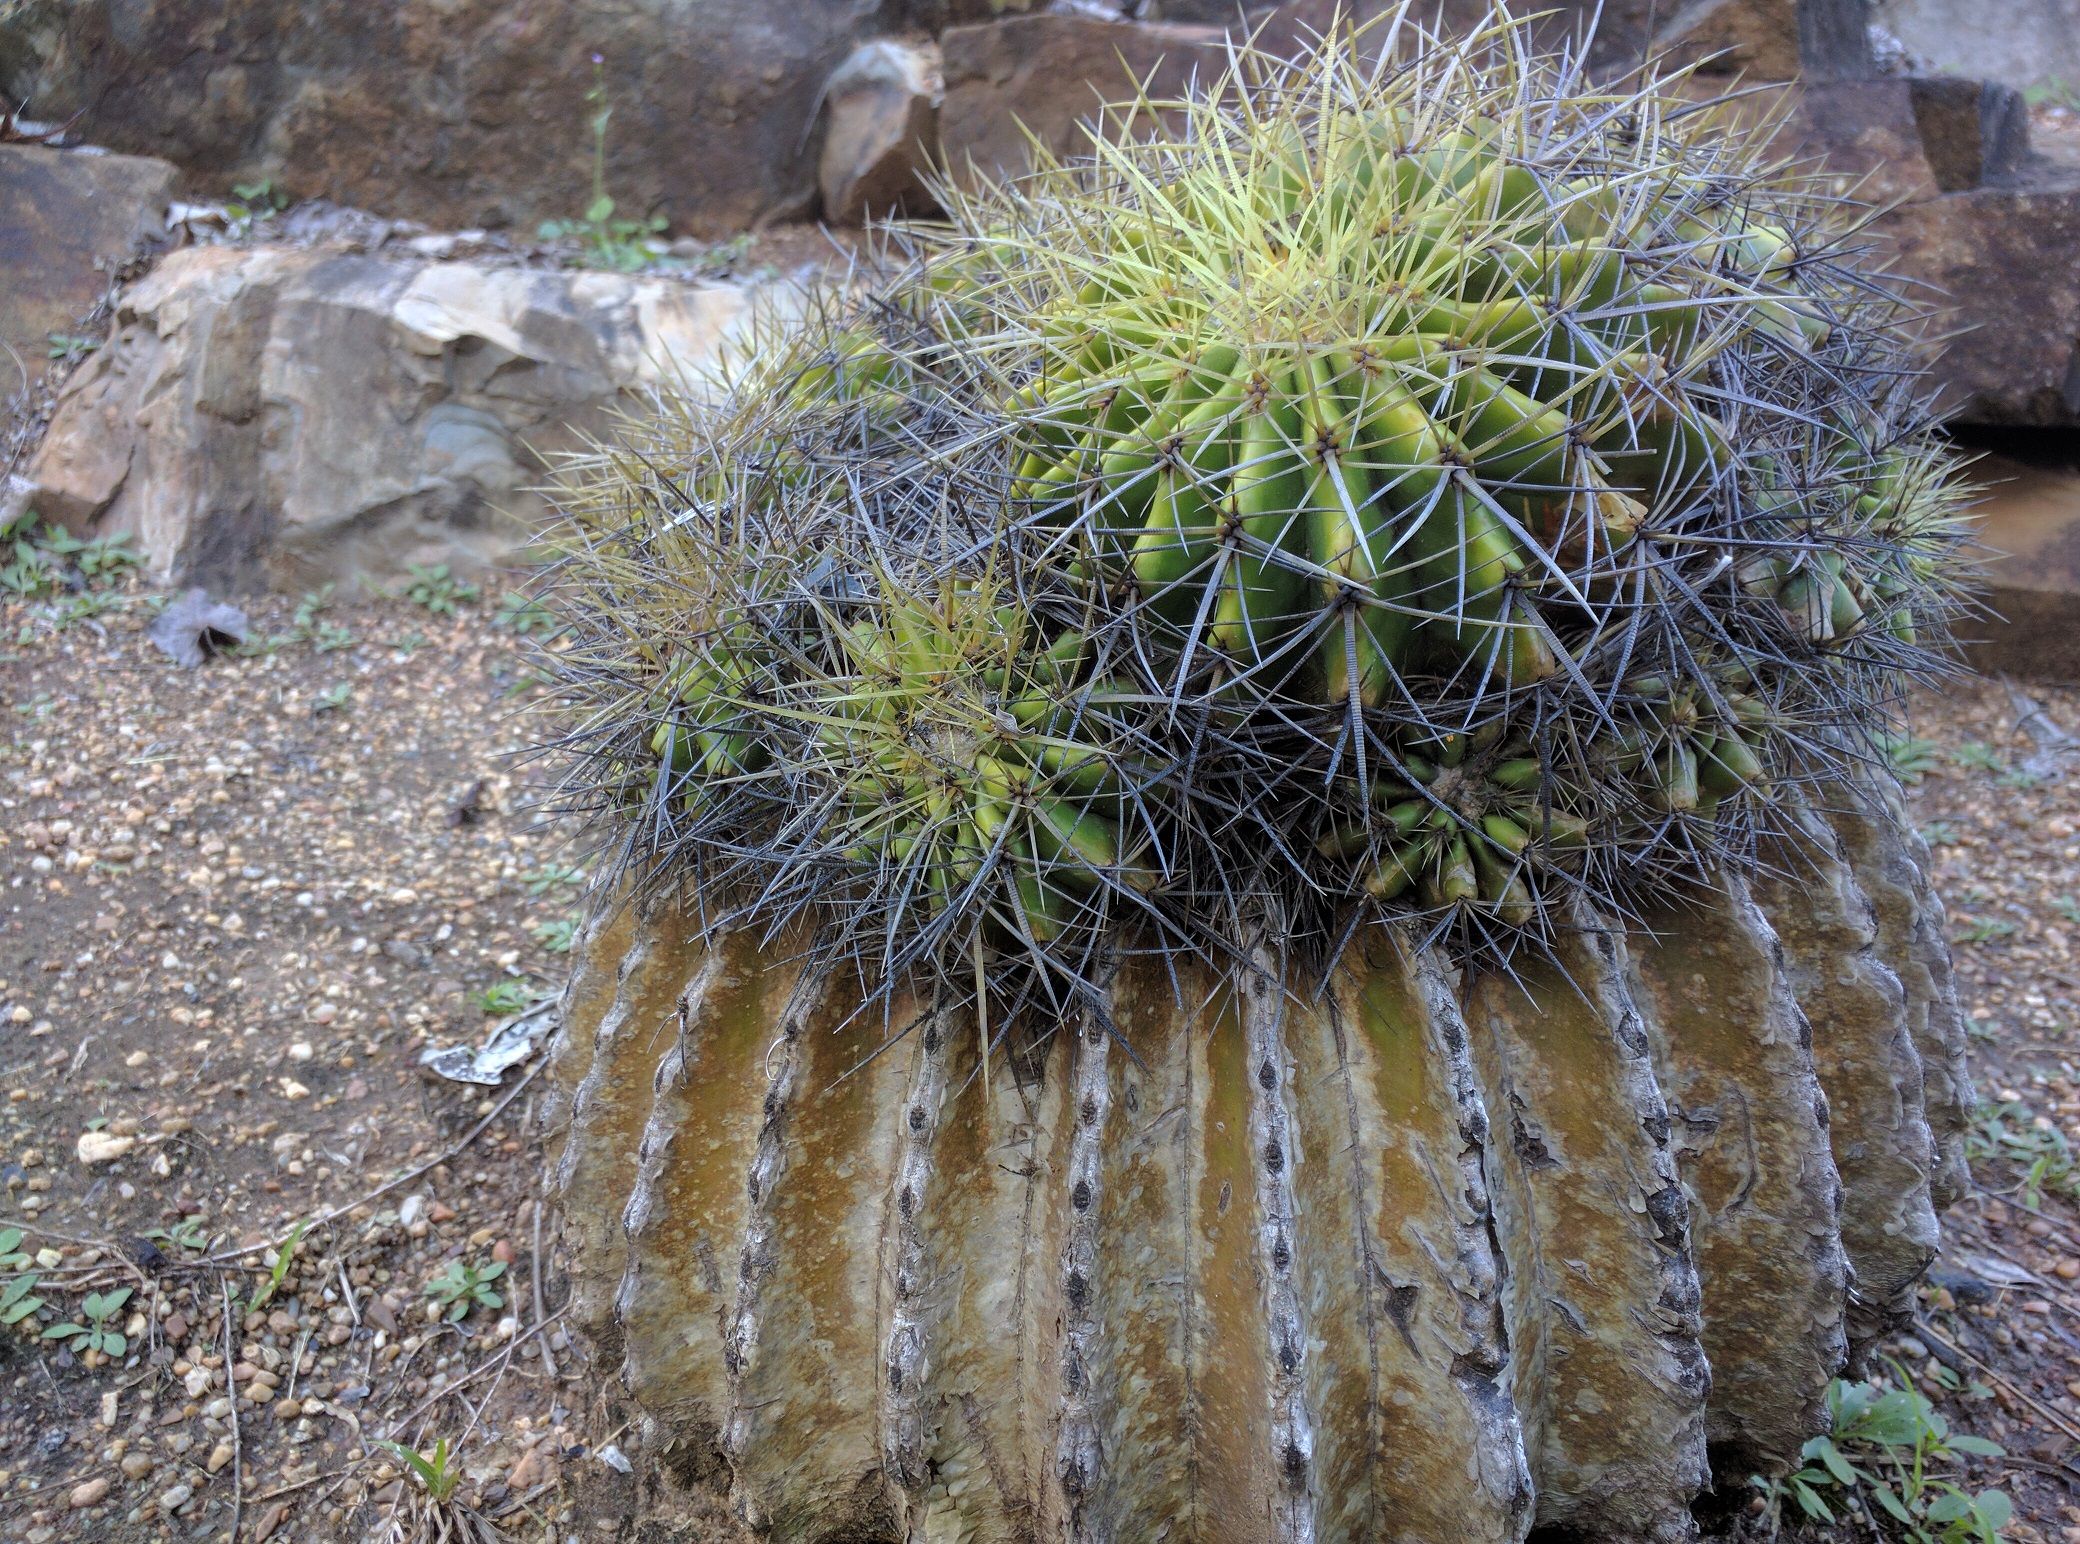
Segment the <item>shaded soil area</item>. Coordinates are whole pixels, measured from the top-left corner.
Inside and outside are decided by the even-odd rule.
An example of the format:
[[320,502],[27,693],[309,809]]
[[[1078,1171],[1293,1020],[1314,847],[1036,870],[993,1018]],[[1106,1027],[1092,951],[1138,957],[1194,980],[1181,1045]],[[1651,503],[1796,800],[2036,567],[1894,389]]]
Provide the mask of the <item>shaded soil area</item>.
[[[427,1049],[477,1042],[559,981],[584,878],[524,809],[511,762],[535,687],[512,650],[526,613],[465,602],[450,616],[400,598],[305,611],[286,598],[252,607],[256,647],[181,671],[146,642],[147,601],[127,591],[120,603],[60,626],[50,605],[0,605],[0,1231],[0,1321],[0,1489],[0,1540],[335,1539],[424,1536],[424,1488],[387,1443],[449,1448],[453,1503],[516,1540],[629,1537],[636,1478],[657,1469],[601,1370],[565,1335],[553,1220],[540,1210],[532,1060],[492,1087],[443,1081],[419,1065]],[[2041,689],[2023,706],[1997,681],[1926,699],[1900,756],[1949,901],[1983,1107],[1974,1149],[1979,1190],[1947,1218],[1948,1248],[1913,1331],[1888,1349],[1958,1429],[2007,1449],[1952,1466],[1960,1484],[2007,1490],[2018,1508],[2010,1538],[2080,1540],[2080,1180],[2069,1151],[2080,1115],[2080,769],[2016,728],[2025,708],[2080,734],[2080,691]],[[1748,1537],[1770,1532],[1770,1503],[1735,1509]],[[1880,1538],[1849,1515],[1809,1537]]]

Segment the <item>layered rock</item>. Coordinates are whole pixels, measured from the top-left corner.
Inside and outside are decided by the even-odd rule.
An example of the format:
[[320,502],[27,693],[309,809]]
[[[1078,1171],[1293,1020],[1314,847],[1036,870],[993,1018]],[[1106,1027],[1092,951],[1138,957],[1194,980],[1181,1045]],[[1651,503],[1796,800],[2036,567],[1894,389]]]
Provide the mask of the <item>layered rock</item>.
[[446,562],[464,570],[502,561],[543,526],[545,457],[608,425],[630,394],[699,370],[744,322],[752,292],[742,285],[381,256],[327,247],[218,246],[177,251],[123,295],[110,339],[67,383],[44,440],[26,469],[28,504],[74,530],[133,534],[157,581],[227,587],[397,578],[411,563]]
[[981,1078],[973,1016],[908,998],[865,1011],[856,987],[741,936],[702,946],[676,910],[607,918],[581,949],[551,1070],[554,1171],[577,1261],[576,1313],[619,1358],[656,1451],[774,1537],[822,1539],[1522,1540],[1535,1523],[1594,1538],[1687,1539],[1700,1488],[1793,1464],[1853,1341],[1885,1330],[1931,1253],[1964,1086],[1943,935],[1912,846],[1874,804],[1810,812],[1799,878],[1701,896],[1624,935],[1584,912],[1551,961],[1472,978],[1393,931],[1368,934],[1318,995],[1262,941],[1228,969],[1126,958],[1102,998]]

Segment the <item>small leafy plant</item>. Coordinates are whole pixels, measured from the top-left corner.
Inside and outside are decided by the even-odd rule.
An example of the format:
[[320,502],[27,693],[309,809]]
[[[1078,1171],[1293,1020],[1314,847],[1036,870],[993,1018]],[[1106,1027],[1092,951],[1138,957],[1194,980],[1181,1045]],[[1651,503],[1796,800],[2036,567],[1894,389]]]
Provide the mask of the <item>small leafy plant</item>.
[[1958,942],[1975,945],[2006,939],[2017,932],[2017,924],[2011,921],[1999,919],[1979,919],[1974,921],[1958,935]]
[[461,1322],[476,1306],[494,1310],[503,1307],[505,1298],[491,1285],[504,1275],[507,1268],[504,1262],[495,1261],[485,1265],[456,1260],[449,1262],[444,1273],[426,1284],[426,1294],[445,1307],[445,1320],[450,1323]]
[[113,584],[140,565],[142,556],[130,547],[128,536],[81,538],[55,525],[43,522],[30,510],[11,523],[0,525],[0,555],[8,560],[0,566],[0,589],[21,599],[35,599],[75,589],[74,602],[84,599],[88,593]]
[[1938,747],[1934,741],[1906,734],[1894,735],[1888,734],[1878,737],[1878,742],[1891,770],[1903,783],[1916,784],[1939,765]]
[[404,590],[405,598],[435,615],[457,616],[459,606],[477,600],[481,591],[476,585],[453,575],[447,564],[411,565],[409,581]]
[[522,882],[530,896],[539,897],[548,893],[560,885],[574,887],[581,885],[585,879],[582,869],[571,866],[551,864],[522,876]]
[[350,683],[340,682],[314,697],[312,708],[313,715],[339,711],[346,707],[351,697],[352,689]]
[[329,653],[350,646],[354,640],[352,632],[320,615],[329,607],[335,587],[329,582],[316,591],[306,593],[298,605],[293,624],[294,634],[309,642],[318,653]]
[[535,1000],[536,994],[529,982],[519,977],[510,977],[483,990],[479,995],[479,1002],[485,1013],[492,1016],[508,1016],[525,1011]]
[[126,1337],[112,1326],[116,1316],[131,1297],[133,1288],[123,1287],[104,1293],[90,1293],[81,1301],[80,1318],[86,1322],[69,1322],[52,1325],[43,1332],[43,1339],[67,1341],[75,1353],[94,1352],[112,1359],[122,1357],[127,1349]]
[[1999,774],[2005,770],[2005,764],[1995,750],[1983,742],[1974,741],[1963,744],[1950,752],[1951,761],[1963,769]]
[[209,1247],[210,1236],[198,1218],[184,1216],[169,1228],[157,1228],[146,1231],[144,1237],[158,1245],[196,1252],[204,1251]]
[[269,1271],[269,1278],[257,1287],[247,1304],[247,1312],[251,1313],[264,1306],[278,1294],[292,1266],[308,1223],[308,1219],[299,1219],[279,1246],[275,1248]]
[[233,197],[225,206],[225,215],[232,234],[243,237],[257,220],[269,218],[287,209],[292,201],[287,194],[270,179],[262,178],[258,180],[234,184],[232,190]]
[[2021,1167],[2021,1177],[2013,1192],[2027,1211],[2039,1211],[2045,1190],[2080,1198],[2080,1175],[2076,1175],[2070,1146],[2055,1124],[2037,1119],[2024,1105],[2012,1102],[1980,1105],[1966,1138],[1967,1157],[1974,1163],[2006,1162]]
[[560,954],[569,953],[574,946],[579,925],[579,918],[572,916],[536,924],[530,929],[534,937],[550,952]]
[[460,1467],[452,1464],[449,1441],[443,1436],[429,1454],[423,1454],[395,1441],[385,1441],[380,1444],[400,1459],[415,1477],[429,1499],[438,1504],[445,1504],[454,1496],[462,1476]]
[[24,1236],[20,1228],[0,1228],[0,1270],[7,1273],[0,1281],[0,1326],[12,1327],[29,1318],[45,1306],[44,1299],[33,1294],[41,1273],[28,1268],[33,1258],[20,1247]]
[[503,594],[493,620],[495,626],[522,636],[538,636],[552,633],[558,625],[555,614],[539,600],[522,592],[509,590]]
[[2080,87],[2062,78],[2054,77],[2025,88],[2023,94],[2026,104],[2032,107],[2055,107],[2071,112],[2080,112]]
[[1760,1483],[1768,1498],[1771,1523],[1779,1521],[1786,1498],[1809,1520],[1831,1526],[1843,1515],[1861,1513],[1876,1526],[1880,1513],[1898,1527],[1897,1536],[1917,1544],[1997,1544],[2013,1510],[2008,1496],[1996,1490],[1973,1493],[1932,1471],[1954,1464],[1963,1456],[2001,1457],[2005,1451],[1992,1441],[1951,1432],[1946,1420],[1895,1365],[1899,1387],[1836,1380],[1827,1391],[1830,1431],[1804,1444],[1804,1466],[1781,1481]]
[[585,96],[593,111],[589,123],[593,144],[592,169],[592,199],[579,219],[543,222],[538,231],[542,240],[576,239],[583,243],[585,258],[594,266],[616,272],[633,272],[648,266],[661,255],[657,240],[669,223],[661,214],[644,220],[616,219],[617,202],[608,191],[606,181],[606,140],[613,113],[602,55],[593,54],[594,83]]
[[84,358],[100,347],[99,340],[91,337],[74,335],[60,332],[52,332],[47,335],[47,358],[53,362],[72,363]]

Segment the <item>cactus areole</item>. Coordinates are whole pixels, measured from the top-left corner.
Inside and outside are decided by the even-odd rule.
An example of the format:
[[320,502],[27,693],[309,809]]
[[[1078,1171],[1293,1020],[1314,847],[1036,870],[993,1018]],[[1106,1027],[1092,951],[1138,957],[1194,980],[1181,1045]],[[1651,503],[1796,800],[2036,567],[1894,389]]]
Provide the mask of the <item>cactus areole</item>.
[[1944,670],[1965,498],[1934,436],[1908,300],[1865,259],[1856,207],[1767,157],[1772,122],[1678,74],[1596,82],[1506,17],[1446,42],[1404,10],[1280,55],[1247,44],[1185,99],[1108,109],[1082,154],[943,190],[944,224],[890,228],[858,268],[768,317],[703,391],[665,396],[565,471],[571,546],[555,573],[562,793],[611,878],[572,985],[559,1053],[560,1177],[579,1254],[581,1311],[625,1356],[630,1389],[748,1525],[785,1539],[1511,1540],[1544,1523],[1590,1538],[1686,1538],[1715,1485],[1793,1460],[1847,1351],[1889,1324],[1932,1255],[1970,1101],[1940,911],[1877,754],[1912,682]]

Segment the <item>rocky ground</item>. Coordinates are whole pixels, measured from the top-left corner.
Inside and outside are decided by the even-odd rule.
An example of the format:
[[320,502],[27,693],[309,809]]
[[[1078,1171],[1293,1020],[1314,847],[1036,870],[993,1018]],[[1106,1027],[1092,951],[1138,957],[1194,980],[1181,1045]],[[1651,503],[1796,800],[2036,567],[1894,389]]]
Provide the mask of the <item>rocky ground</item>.
[[[609,1538],[624,1527],[634,1436],[563,1329],[553,1219],[540,1212],[532,1060],[492,1088],[447,1082],[420,1068],[422,1051],[479,1040],[557,982],[585,878],[521,807],[514,748],[534,683],[512,648],[536,613],[427,580],[414,598],[318,606],[280,598],[253,607],[253,643],[182,671],[146,641],[152,604],[114,563],[102,586],[0,606],[0,1322],[0,1541],[426,1537],[427,1484],[389,1444],[445,1454],[450,1520],[469,1514],[513,1539]],[[1984,1107],[1974,1148],[1980,1191],[1949,1217],[1949,1247],[1913,1332],[1890,1349],[1960,1432],[2001,1443],[2006,1457],[1939,1456],[1930,1472],[2014,1497],[2013,1539],[2080,1539],[2080,1180],[2068,1143],[2080,1135],[2080,771],[2043,739],[2080,726],[2080,692],[1977,682],[1925,701],[1899,757],[1949,898]],[[1877,1538],[1843,1502],[1877,1511],[1874,1487],[1813,1483],[1844,1525],[1820,1537]],[[1843,1439],[1842,1450],[1864,1475],[1897,1480],[1899,1451]],[[1751,1536],[1800,1512],[1789,1492],[1752,1498]]]
[[511,716],[529,686],[490,607],[434,594],[455,616],[406,601],[297,616],[293,600],[255,608],[255,649],[182,672],[146,643],[137,603],[53,630],[40,607],[0,608],[0,1184],[0,1225],[21,1231],[12,1272],[0,1261],[0,1317],[17,1319],[0,1350],[0,1539],[197,1537],[358,1538],[411,1496],[387,1440],[426,1450],[446,1438],[462,1497],[519,1536],[549,1536],[564,1466],[591,1462],[583,1375],[561,1327],[529,1130],[533,1086],[524,1068],[499,1089],[430,1079],[417,1065],[424,1048],[474,1041],[556,983],[583,880],[512,806]]

